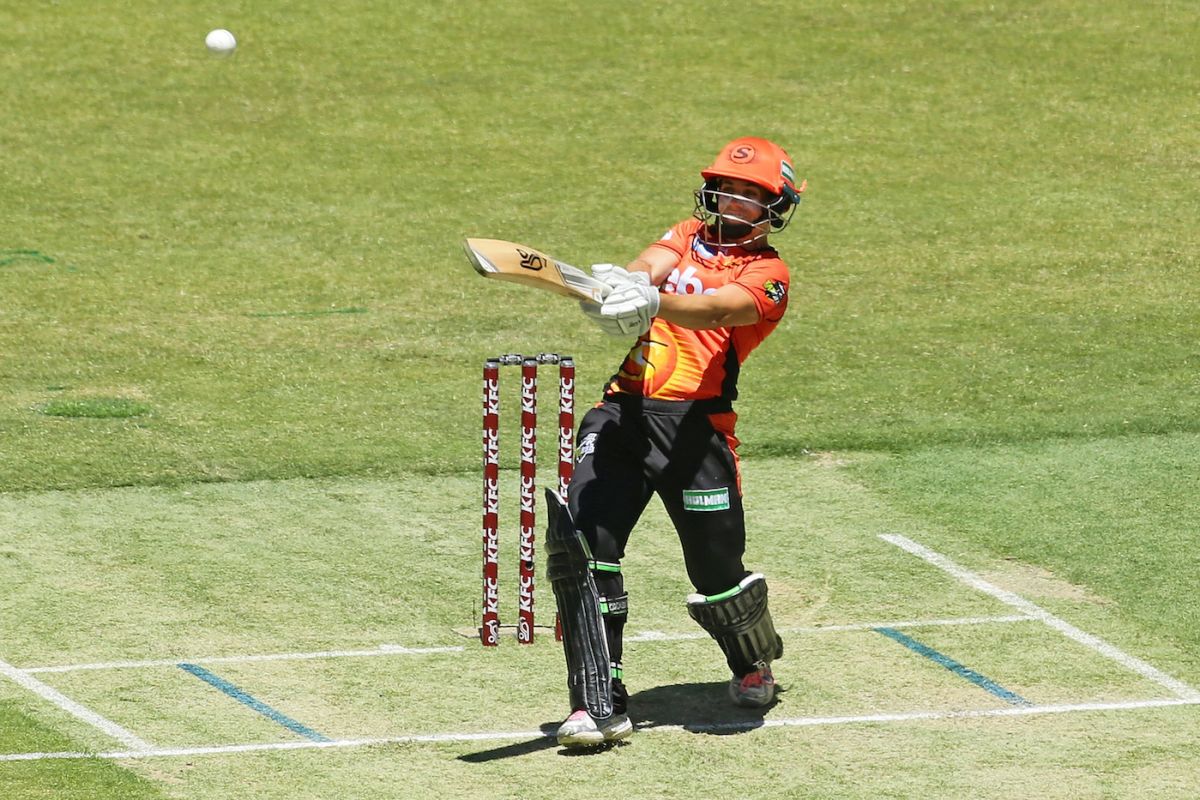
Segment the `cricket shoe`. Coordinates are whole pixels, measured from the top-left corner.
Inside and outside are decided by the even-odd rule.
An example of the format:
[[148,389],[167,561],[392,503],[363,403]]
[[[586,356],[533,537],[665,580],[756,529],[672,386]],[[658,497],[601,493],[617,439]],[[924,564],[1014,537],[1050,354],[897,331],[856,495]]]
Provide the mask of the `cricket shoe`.
[[570,748],[592,747],[624,739],[633,733],[633,725],[627,714],[614,714],[609,717],[599,720],[594,719],[586,710],[581,709],[572,713],[557,729],[557,740],[560,745]]
[[771,704],[775,696],[776,684],[771,668],[767,666],[743,676],[731,678],[729,685],[729,693],[731,698],[736,705],[744,707],[763,707]]

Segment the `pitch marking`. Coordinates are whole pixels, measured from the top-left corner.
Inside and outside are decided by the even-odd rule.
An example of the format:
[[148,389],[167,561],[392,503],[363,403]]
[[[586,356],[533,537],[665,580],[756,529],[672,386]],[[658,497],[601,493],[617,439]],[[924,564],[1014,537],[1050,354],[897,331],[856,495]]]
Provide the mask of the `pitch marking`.
[[997,697],[1013,705],[1024,706],[1032,705],[1029,701],[955,660],[893,628],[882,627],[874,629],[879,633],[899,643],[910,650],[928,659],[985,690]]
[[[816,634],[838,632],[869,631],[884,627],[895,629],[906,628],[991,624],[1030,621],[1035,618],[1022,614],[997,616],[953,618],[945,619],[857,623],[838,625],[795,627],[782,627],[777,629],[778,633],[793,634]],[[624,642],[668,642],[707,639],[711,637],[705,632],[681,633],[666,633],[655,631],[642,631],[634,635],[624,637]]]
[[[392,644],[381,644],[375,649],[354,650],[350,649],[309,652],[171,659],[127,660],[119,661],[27,667],[23,668],[24,673],[64,673],[76,671],[165,667],[175,667],[181,662],[209,665],[276,661],[434,654],[462,652],[466,649],[462,646],[408,647]],[[1031,621],[1032,617],[1025,615],[1000,616],[856,623],[841,625],[780,628],[778,632],[792,634],[812,634],[872,630],[881,627],[899,628],[992,624]],[[709,638],[707,633],[670,633],[648,630],[625,638],[625,643],[686,641]]]
[[[1157,708],[1197,704],[1199,701],[1172,698],[1140,701],[1009,707],[996,709],[955,711],[921,711],[850,716],[768,719],[747,722],[656,726],[651,724],[637,727],[641,733],[732,733],[760,728],[777,728],[966,719]],[[518,740],[536,740],[550,738],[555,734],[529,730],[521,731],[465,732],[409,735],[405,736],[333,740],[325,742],[301,741],[236,745],[86,753],[80,752],[49,752],[0,755],[0,762],[57,759],[99,758],[116,760],[161,757],[189,757],[253,752],[362,747],[396,744],[445,744]]]
[[252,696],[237,686],[198,665],[190,663],[181,663],[177,666],[242,704],[293,732],[309,740],[319,742],[329,741],[328,738]]
[[63,710],[132,748],[134,752],[148,752],[154,749],[152,745],[138,737],[131,732],[80,704],[53,688],[31,676],[26,672],[0,660],[0,673]]
[[310,660],[336,658],[431,654],[438,653],[460,652],[465,649],[461,646],[429,647],[412,648],[391,644],[382,644],[375,650],[336,650],[302,653],[291,653],[179,659],[136,660],[23,668],[25,673],[61,673],[84,670],[99,670],[156,667],[176,667],[182,661],[195,664],[225,664],[293,660]]
[[926,561],[968,585],[1001,601],[1042,622],[1070,638],[1173,692],[1178,698],[1191,702],[1200,702],[1200,691],[1166,674],[1146,662],[1119,649],[1096,636],[1086,633],[1028,600],[992,584],[940,554],[904,536],[893,534],[881,534],[880,538]]
[[[771,719],[749,722],[638,727],[645,732],[724,733],[766,728],[882,723],[953,719],[971,719],[1065,713],[1159,708],[1200,704],[1200,691],[1166,674],[1151,665],[1070,624],[1020,596],[997,587],[945,557],[908,538],[893,534],[883,534],[879,537],[940,568],[957,579],[1023,612],[1019,616],[970,618],[970,622],[1009,622],[1037,620],[1172,691],[1176,698],[1121,702],[1015,706],[999,709],[952,711],[920,711],[850,716]],[[113,760],[158,757],[179,757],[304,749],[356,747],[413,743],[457,743],[550,738],[544,731],[524,731],[426,734],[391,737],[176,748],[155,748],[111,722],[95,714],[30,676],[30,672],[179,664],[178,660],[17,669],[0,660],[0,672],[130,745],[131,750],[95,753],[75,752],[52,752],[0,754],[0,762],[54,759],[100,758]],[[410,649],[382,646],[376,651],[334,651],[318,654],[289,654],[208,659],[209,663],[327,657],[338,655],[383,655]],[[969,620],[934,620],[789,629],[795,633],[962,624]],[[648,631],[626,641],[678,641],[699,637]],[[415,649],[411,652],[462,651],[464,647]]]

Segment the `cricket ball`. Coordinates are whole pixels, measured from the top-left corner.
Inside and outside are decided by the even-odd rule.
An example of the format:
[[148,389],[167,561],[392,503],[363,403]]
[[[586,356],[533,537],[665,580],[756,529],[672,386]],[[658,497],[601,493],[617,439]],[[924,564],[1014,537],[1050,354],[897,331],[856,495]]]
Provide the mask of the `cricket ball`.
[[230,31],[223,29],[216,29],[209,32],[205,39],[205,45],[211,53],[219,57],[226,57],[232,54],[236,47],[236,39]]

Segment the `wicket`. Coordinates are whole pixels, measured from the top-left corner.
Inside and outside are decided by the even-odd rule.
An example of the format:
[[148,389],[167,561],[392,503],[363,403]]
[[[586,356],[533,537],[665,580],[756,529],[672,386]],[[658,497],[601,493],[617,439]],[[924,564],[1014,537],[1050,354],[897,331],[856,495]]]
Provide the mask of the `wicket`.
[[538,367],[542,364],[557,364],[559,375],[558,456],[558,493],[565,503],[574,465],[574,396],[575,366],[571,357],[550,353],[542,353],[536,356],[509,354],[486,359],[483,369],[483,566],[482,570],[483,598],[480,636],[483,646],[498,646],[500,639],[499,595],[499,508],[500,502],[499,469],[500,371],[502,366],[521,366],[521,413],[519,540],[519,584],[517,638],[520,643],[531,644],[534,636],[535,551],[538,395]]

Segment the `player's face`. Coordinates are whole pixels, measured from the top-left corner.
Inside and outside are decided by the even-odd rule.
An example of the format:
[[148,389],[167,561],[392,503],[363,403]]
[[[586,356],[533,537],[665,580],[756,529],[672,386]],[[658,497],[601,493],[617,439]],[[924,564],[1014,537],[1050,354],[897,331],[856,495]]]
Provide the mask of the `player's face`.
[[725,176],[710,180],[694,193],[696,204],[693,216],[704,224],[704,241],[709,244],[757,248],[766,246],[766,240],[772,229],[771,220],[774,216],[770,211],[770,205],[778,199],[767,189],[745,179]]
[[737,178],[720,178],[718,184],[719,195],[717,200],[718,212],[723,216],[735,218],[740,221],[753,222],[763,215],[765,205],[769,198],[766,190],[757,184]]
[[757,239],[769,231],[769,222],[766,207],[771,195],[762,187],[746,180],[725,177],[718,180],[717,213],[721,220],[724,234],[727,241],[745,240],[751,238]]

